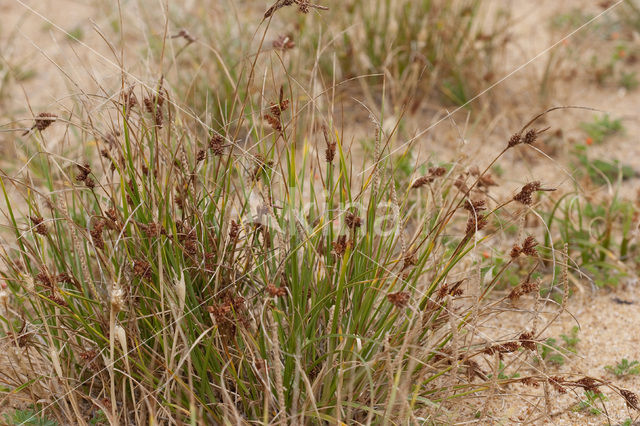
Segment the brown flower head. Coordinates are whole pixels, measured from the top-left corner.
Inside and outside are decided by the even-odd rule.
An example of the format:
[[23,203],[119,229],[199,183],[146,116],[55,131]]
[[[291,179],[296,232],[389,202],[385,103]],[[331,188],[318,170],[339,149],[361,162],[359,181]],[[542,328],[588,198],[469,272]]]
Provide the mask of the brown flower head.
[[465,193],[465,194],[469,192],[469,189],[465,182],[465,178],[461,175],[454,181],[454,186],[460,190],[461,192]]
[[85,181],[88,177],[88,176],[91,172],[91,168],[89,164],[85,162],[84,164],[76,164],[76,168],[77,167],[79,171],[75,179],[80,182]]
[[536,141],[538,134],[536,130],[532,129],[528,131],[527,132],[523,139],[523,143],[528,144],[532,144]]
[[183,38],[187,43],[188,44],[195,42],[197,40],[185,29],[181,29],[180,31],[171,37],[172,38]]
[[532,332],[524,332],[519,336],[519,340],[520,344],[523,348],[527,349],[533,352],[534,351],[536,350],[536,343],[533,339],[533,336],[534,337]]
[[514,341],[508,342],[503,344],[495,345],[488,347],[482,353],[491,354],[497,353],[501,359],[504,353],[511,353],[517,351],[519,347],[519,343]]
[[490,173],[486,173],[486,174],[479,176],[477,186],[480,188],[484,188],[485,190],[489,189],[489,187],[498,185],[494,180],[491,174]]
[[521,143],[522,137],[520,133],[516,133],[512,135],[508,142],[508,148],[514,147],[515,146]]
[[488,221],[485,215],[481,214],[473,213],[473,212],[469,214],[469,218],[467,222],[466,231],[465,230],[466,235],[472,235],[484,228],[488,223]]
[[79,357],[87,366],[91,371],[97,372],[101,369],[101,364],[98,356],[98,352],[95,350],[87,350],[79,353]]
[[90,232],[91,237],[94,244],[96,248],[103,250],[105,246],[102,234],[103,233],[103,229],[105,225],[105,221],[97,218],[94,222]]
[[464,202],[463,207],[464,209],[472,213],[481,211],[486,210],[485,204],[486,206],[486,204],[485,200],[477,200],[473,201],[468,199]]
[[233,220],[232,219],[229,229],[229,239],[233,242],[235,242],[238,238],[240,230],[239,224]]
[[429,174],[434,177],[441,177],[445,175],[447,170],[443,167],[433,167],[429,168]]
[[640,412],[640,406],[638,405],[639,399],[638,401],[638,396],[634,393],[628,390],[624,389],[620,389],[620,392],[626,403],[628,407],[632,409],[639,410]]
[[562,377],[558,376],[552,376],[548,378],[549,385],[550,383],[554,389],[560,393],[563,394],[567,392],[566,388],[562,385],[565,385],[565,381]]
[[526,282],[522,283],[513,289],[509,294],[509,299],[513,301],[517,300],[523,295],[531,293],[539,289],[539,281],[530,282]]
[[451,284],[444,283],[438,290],[436,298],[437,300],[441,300],[447,295],[455,296],[459,296],[463,294],[463,290],[460,287],[464,280],[465,279],[457,281]]
[[590,391],[596,393],[600,393],[599,387],[599,383],[594,379],[590,377],[584,377],[574,383],[577,385],[583,387],[586,391]]
[[272,297],[281,297],[286,295],[286,289],[282,287],[276,287],[276,286],[272,284],[268,284],[265,289],[266,289],[267,293]]
[[355,229],[361,227],[361,218],[357,216],[350,212],[349,211],[346,215],[345,220],[347,227],[355,231]]
[[220,135],[216,133],[214,133],[211,137],[209,141],[209,148],[214,156],[220,156],[224,154],[224,138]]
[[39,234],[44,236],[48,235],[48,229],[46,225],[44,224],[44,220],[42,217],[38,216],[30,216],[30,220],[31,220],[35,228],[35,232]]
[[335,157],[337,143],[331,138],[327,127],[323,125],[322,130],[323,130],[323,134],[327,147],[325,151],[325,159],[327,163],[332,163]]
[[539,181],[535,181],[528,183],[523,187],[519,193],[515,195],[513,199],[518,202],[524,205],[528,205],[532,204],[532,193],[541,189],[541,185]]
[[396,308],[401,309],[407,306],[410,298],[410,293],[403,291],[399,291],[394,293],[390,293],[386,296],[390,303],[392,303]]
[[337,240],[332,242],[333,249],[333,253],[337,256],[339,257],[343,256],[346,251],[347,246],[346,235],[342,235],[338,236]]
[[521,379],[520,382],[521,383],[527,386],[536,387],[536,388],[539,387],[539,380],[533,377],[525,377]]
[[538,244],[533,236],[528,236],[525,240],[522,247],[518,246],[519,245],[514,245],[510,253],[510,258],[514,259],[518,257],[522,254],[534,257],[538,254],[535,248]]
[[150,238],[155,238],[167,233],[161,224],[155,222],[151,222],[147,224],[140,224],[142,231]]
[[55,114],[43,112],[44,113],[39,113],[36,119],[35,120],[35,128],[40,131],[44,130],[48,127],[55,121],[56,121],[57,117]]
[[534,237],[532,236],[528,236],[525,240],[522,249],[522,253],[529,256],[535,257],[538,253],[536,249],[535,248],[538,244]]
[[150,263],[145,260],[139,259],[134,261],[133,266],[133,272],[135,276],[149,280],[152,276],[152,272]]
[[427,184],[433,182],[434,178],[431,176],[423,176],[415,180],[411,186],[412,189],[419,188],[426,185]]

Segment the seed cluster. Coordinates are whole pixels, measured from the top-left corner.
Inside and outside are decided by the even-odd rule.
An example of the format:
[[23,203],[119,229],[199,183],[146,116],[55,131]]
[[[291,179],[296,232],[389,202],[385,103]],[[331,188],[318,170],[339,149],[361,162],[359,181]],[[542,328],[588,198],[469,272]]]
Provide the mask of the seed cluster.
[[387,294],[387,298],[396,308],[401,309],[407,306],[410,299],[410,294],[405,291],[400,291],[396,292]]
[[436,178],[441,177],[445,175],[447,170],[443,167],[433,167],[428,169],[428,174],[417,179],[412,184],[411,188],[419,188],[423,186],[433,182]]
[[536,257],[538,253],[535,247],[539,244],[537,242],[533,236],[528,236],[525,240],[522,247],[518,246],[519,245],[514,245],[510,253],[510,258],[514,259],[518,257],[522,254],[528,256]]

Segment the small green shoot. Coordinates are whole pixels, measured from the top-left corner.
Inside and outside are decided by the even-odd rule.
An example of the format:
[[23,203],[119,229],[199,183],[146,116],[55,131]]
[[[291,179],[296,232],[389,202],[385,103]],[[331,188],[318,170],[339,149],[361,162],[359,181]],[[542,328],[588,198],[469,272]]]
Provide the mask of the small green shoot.
[[630,361],[624,358],[614,366],[608,365],[604,367],[607,371],[617,376],[618,377],[622,377],[630,375],[636,375],[640,374],[640,362],[636,360],[630,362]]
[[[502,361],[499,362],[498,375],[498,379],[503,380],[512,379],[520,377],[520,373],[514,373],[510,375],[505,374],[505,371],[504,373],[506,367]],[[490,378],[494,375],[490,374],[487,376]]]
[[10,425],[38,426],[58,426],[58,423],[55,421],[39,415],[40,414],[32,409],[26,409],[24,410],[16,410],[11,413],[4,415],[5,421]]
[[579,330],[579,326],[573,326],[569,335],[561,334],[561,338],[564,342],[564,347],[571,352],[576,353],[576,346],[580,340],[577,336]]
[[589,390],[585,390],[585,398],[579,402],[574,406],[573,411],[579,412],[586,411],[593,415],[598,415],[602,414],[602,410],[596,406],[608,400],[602,393],[596,392]]
[[640,83],[638,80],[636,72],[622,72],[619,81],[619,85],[630,91],[636,89]]
[[541,358],[546,361],[557,366],[563,365],[565,361],[565,356],[571,353],[576,353],[576,345],[580,340],[577,336],[579,329],[576,325],[571,330],[569,334],[561,334],[560,338],[563,340],[563,345],[559,344],[558,340],[554,338],[548,338],[545,340],[545,344],[538,345]]
[[607,138],[615,134],[623,131],[624,129],[623,125],[620,119],[611,119],[608,114],[606,114],[600,117],[596,116],[592,122],[585,122],[581,123],[581,127],[595,143],[602,143]]

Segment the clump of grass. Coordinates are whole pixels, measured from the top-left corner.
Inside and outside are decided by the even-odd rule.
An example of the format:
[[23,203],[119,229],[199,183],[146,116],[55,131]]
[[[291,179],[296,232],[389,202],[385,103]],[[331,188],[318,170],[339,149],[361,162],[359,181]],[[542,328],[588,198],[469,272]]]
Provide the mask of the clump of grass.
[[[337,47],[337,71],[345,78],[374,74],[384,75],[384,81],[394,107],[406,105],[409,112],[415,111],[428,99],[462,105],[496,79],[500,71],[499,53],[503,51],[508,43],[509,13],[504,7],[491,16],[478,0],[468,0],[453,2],[440,0],[432,1],[422,0],[418,1],[354,0],[344,7],[335,8],[322,16],[332,25],[328,27],[335,39],[332,43]],[[331,73],[327,78],[332,79],[336,66],[334,62],[328,60],[321,62],[322,69]],[[375,87],[382,83],[382,78],[375,79],[371,76],[367,85]],[[378,94],[371,92],[372,99]],[[317,50],[315,45],[310,50]]]
[[[543,113],[517,131],[488,164],[455,162],[448,168],[431,166],[409,183],[395,178],[403,160],[392,155],[379,116],[374,127],[374,162],[362,163],[353,157],[332,114],[334,104],[321,109],[291,78],[265,71],[273,83],[264,85],[258,96],[252,92],[259,66],[256,58],[227,101],[233,107],[218,114],[222,122],[210,127],[178,101],[168,76],[146,85],[123,85],[94,109],[81,102],[68,119],[53,122],[53,115],[38,115],[24,147],[33,158],[18,174],[0,173],[11,239],[1,246],[4,337],[16,368],[6,383],[12,393],[23,392],[35,401],[51,401],[27,419],[36,418],[46,409],[73,423],[105,418],[111,424],[177,423],[321,423],[438,422],[458,416],[456,403],[476,395],[491,397],[496,389],[516,383],[553,389],[611,387],[631,405],[638,405],[635,394],[589,377],[577,379],[543,374],[534,363],[542,337],[538,312],[523,311],[533,325],[497,340],[482,329],[483,323],[508,311],[512,303],[540,302],[539,283],[529,279],[536,267],[527,266],[525,277],[509,294],[492,294],[507,270],[520,269],[519,258],[540,259],[536,237],[517,238],[501,267],[485,278],[479,272],[478,249],[502,232],[490,223],[501,211],[516,223],[552,188],[538,181],[526,182],[500,201],[487,195],[494,183],[488,172],[508,150],[527,148],[545,131],[531,127]],[[90,138],[96,146],[71,156],[47,150],[50,130],[61,125],[70,147]],[[295,3],[302,13],[312,6],[304,1],[279,1],[266,14],[269,20]],[[514,367],[520,363],[530,368],[528,375]],[[361,166],[362,178],[352,171]]]

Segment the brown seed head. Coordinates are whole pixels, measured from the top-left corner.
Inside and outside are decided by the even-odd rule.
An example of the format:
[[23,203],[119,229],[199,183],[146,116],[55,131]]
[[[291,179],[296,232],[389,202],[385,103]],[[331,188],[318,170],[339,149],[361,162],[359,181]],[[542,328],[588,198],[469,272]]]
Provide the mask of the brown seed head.
[[538,135],[536,130],[532,129],[528,131],[527,132],[524,137],[523,142],[523,143],[528,144],[533,144],[536,140]]
[[519,336],[519,340],[520,344],[522,347],[531,351],[535,351],[536,349],[536,344],[532,337],[534,337],[532,332],[524,332]]
[[77,177],[76,175],[76,180],[80,182],[85,181],[90,173],[91,173],[91,168],[89,164],[85,162],[84,164],[76,164],[76,166],[79,171]]
[[282,131],[282,125],[279,118],[275,116],[270,114],[267,114],[262,117],[265,119],[272,129],[279,132]]
[[520,133],[514,133],[516,134],[512,135],[508,142],[508,148],[514,147],[515,146],[521,143],[522,137]]
[[361,225],[361,218],[356,216],[353,213],[349,212],[346,214],[345,221],[347,227],[353,230],[360,227]]
[[333,252],[336,256],[341,257],[345,254],[347,246],[346,235],[341,235],[339,236],[338,236],[337,240],[332,242],[333,250]]
[[224,154],[224,138],[220,135],[216,133],[214,133],[211,137],[209,141],[209,148],[214,156],[220,156]]
[[484,349],[483,353],[489,354],[493,354],[498,353],[501,359],[504,353],[511,353],[516,351],[519,347],[519,343],[514,341],[511,342],[508,342],[503,344],[495,345],[489,347]]
[[549,385],[550,383],[555,390],[562,394],[563,394],[567,392],[566,388],[564,387],[565,381],[562,377],[558,376],[552,376],[548,378]]
[[465,182],[465,180],[462,175],[458,177],[454,183],[454,187],[455,185],[461,192],[465,193],[465,194],[469,192],[469,189]]
[[38,216],[30,216],[30,220],[31,220],[35,228],[35,232],[39,234],[44,236],[48,235],[48,229],[46,225],[43,218]]
[[513,301],[517,300],[523,295],[531,293],[539,289],[539,281],[530,282],[526,282],[522,283],[516,287],[510,292],[508,297]]
[[599,387],[599,383],[594,379],[590,377],[584,377],[574,383],[582,387],[587,391],[590,391],[596,393],[600,393]]
[[446,173],[446,168],[442,167],[431,167],[433,168],[429,168],[429,174],[434,177],[441,177],[445,175]]
[[536,387],[536,388],[539,387],[539,380],[533,377],[525,377],[521,379],[520,382],[521,383],[527,386]]
[[463,205],[463,208],[468,211],[472,213],[480,212],[481,211],[486,210],[485,204],[486,204],[485,200],[474,200],[474,201],[467,199]]
[[524,205],[528,205],[532,204],[532,193],[541,189],[541,185],[539,181],[535,181],[528,183],[523,187],[519,193],[515,195],[513,199],[518,202]]
[[631,391],[624,389],[620,389],[620,392],[624,399],[628,407],[632,409],[639,410],[640,412],[640,407],[638,404],[639,400],[637,395]]
[[538,253],[536,249],[535,248],[538,244],[534,237],[532,236],[528,236],[525,240],[522,249],[522,253],[526,255],[535,257]]
[[337,143],[330,137],[329,132],[326,126],[323,126],[323,133],[324,137],[327,147],[325,151],[325,159],[327,163],[332,163],[335,157],[336,147]]
[[94,350],[89,350],[79,353],[80,358],[87,366],[91,371],[97,372],[101,367],[98,356],[98,352]]
[[135,276],[149,280],[152,276],[152,272],[150,263],[143,259],[139,259],[134,261],[133,266],[133,272]]
[[412,185],[411,188],[419,188],[429,183],[433,182],[433,180],[434,180],[432,176],[424,176],[415,180]]
[[162,225],[158,223],[154,222],[151,222],[147,224],[141,224],[142,231],[150,238],[156,238],[162,235],[166,234],[166,232]]
[[196,41],[195,36],[194,38],[191,34],[190,35],[186,29],[181,29],[178,33],[172,36],[171,38],[183,38],[187,43],[188,44],[192,43]]
[[51,125],[57,119],[57,115],[50,113],[42,112],[44,113],[39,113],[36,119],[35,120],[35,126],[37,130],[42,131]]
[[230,225],[229,232],[229,239],[233,242],[234,242],[238,239],[240,228],[239,229],[239,224],[232,220]]
[[474,234],[484,228],[488,223],[488,221],[485,215],[478,213],[474,213],[470,213],[465,232],[469,236]]
[[281,297],[286,295],[286,289],[282,287],[276,287],[276,286],[272,284],[268,284],[265,289],[266,289],[267,293],[272,297]]
[[94,221],[90,234],[93,242],[96,247],[103,250],[105,246],[102,234],[105,225],[105,221],[99,219]]
[[399,292],[391,293],[387,294],[387,298],[396,308],[401,309],[407,306],[410,299],[410,293],[403,291],[397,291]]

